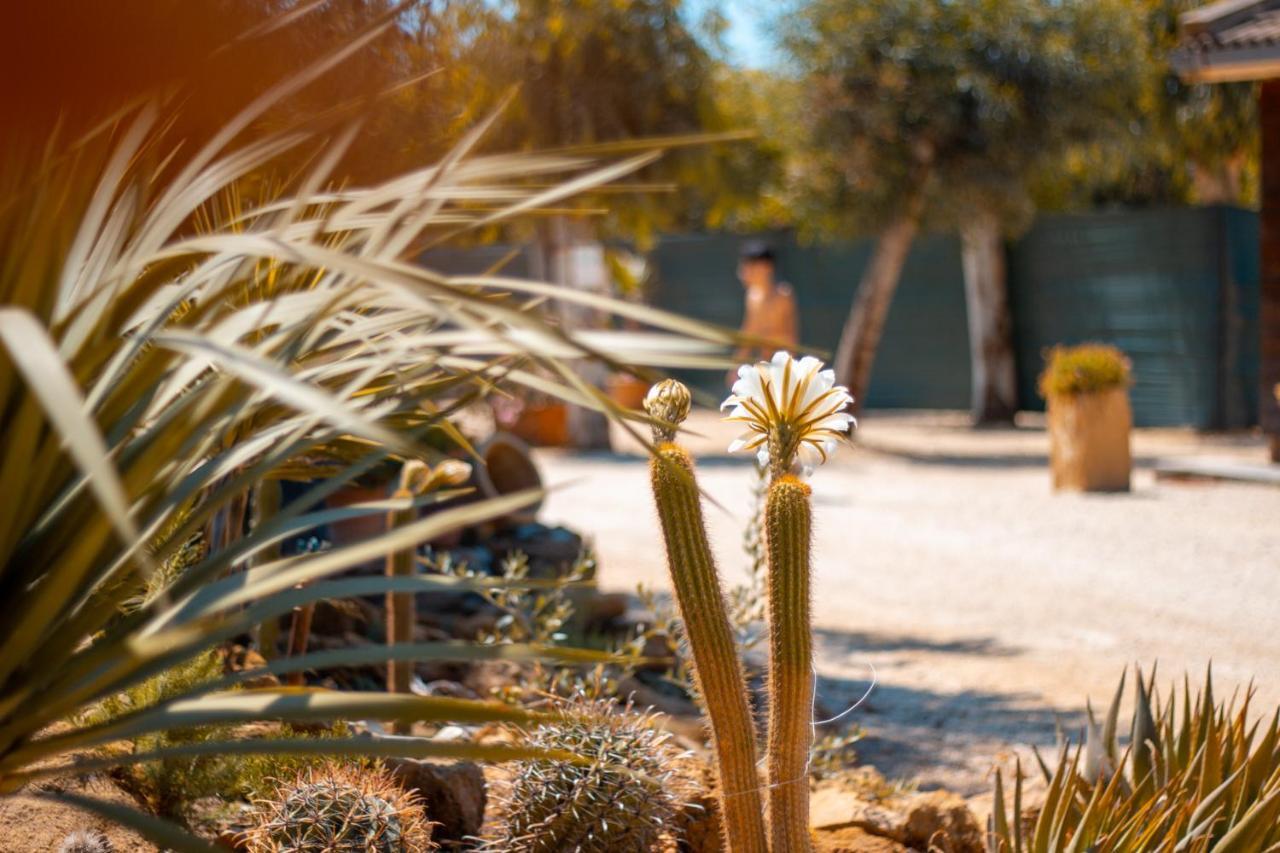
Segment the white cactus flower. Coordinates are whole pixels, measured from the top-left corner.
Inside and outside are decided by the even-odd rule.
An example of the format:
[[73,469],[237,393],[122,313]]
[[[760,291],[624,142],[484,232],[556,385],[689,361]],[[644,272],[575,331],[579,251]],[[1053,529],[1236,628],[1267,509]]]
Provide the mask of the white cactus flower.
[[855,418],[844,410],[854,401],[846,388],[835,384],[834,370],[822,370],[823,364],[818,358],[806,357],[796,360],[788,352],[778,351],[770,361],[741,366],[731,394],[721,406],[722,410],[731,408],[726,420],[745,423],[748,430],[729,445],[729,452],[755,451],[760,464],[770,468],[776,475],[788,472],[797,459],[806,477],[834,451],[837,442],[845,437],[850,425],[856,425]]

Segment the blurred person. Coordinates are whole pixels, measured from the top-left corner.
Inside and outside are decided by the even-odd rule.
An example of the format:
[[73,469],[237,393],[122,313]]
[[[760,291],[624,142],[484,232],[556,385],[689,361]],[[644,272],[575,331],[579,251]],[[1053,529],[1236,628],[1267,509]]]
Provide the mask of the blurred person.
[[[745,292],[745,310],[741,333],[763,341],[740,347],[735,354],[736,360],[742,363],[769,358],[776,349],[794,350],[798,341],[798,321],[794,291],[790,285],[776,280],[776,265],[775,254],[769,245],[760,241],[749,241],[741,248],[737,274]],[[728,378],[730,386],[736,379],[736,372],[731,371]]]

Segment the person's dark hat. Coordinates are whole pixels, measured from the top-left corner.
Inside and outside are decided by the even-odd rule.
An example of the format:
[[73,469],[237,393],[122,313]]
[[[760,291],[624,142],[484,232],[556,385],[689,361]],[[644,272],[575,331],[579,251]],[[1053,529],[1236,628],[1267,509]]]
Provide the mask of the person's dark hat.
[[743,261],[766,261],[770,263],[775,263],[776,259],[775,254],[772,248],[768,243],[758,240],[751,240],[744,243],[740,249],[740,259]]

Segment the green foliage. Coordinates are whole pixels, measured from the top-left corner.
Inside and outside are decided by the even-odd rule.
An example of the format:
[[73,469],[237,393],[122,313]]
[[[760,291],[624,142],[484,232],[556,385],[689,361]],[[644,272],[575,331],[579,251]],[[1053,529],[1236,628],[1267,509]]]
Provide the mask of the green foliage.
[[[656,367],[687,356],[654,352],[651,337],[616,331],[586,338],[557,324],[558,304],[580,302],[584,295],[529,282],[445,276],[410,262],[423,247],[545,210],[573,194],[634,172],[653,156],[475,155],[477,133],[438,164],[380,184],[339,184],[328,168],[343,152],[342,110],[299,124],[284,103],[387,32],[383,25],[356,34],[264,93],[206,137],[193,133],[177,151],[168,135],[177,101],[138,96],[110,122],[83,136],[42,138],[38,153],[6,149],[0,158],[0,493],[23,497],[0,502],[0,795],[72,770],[68,756],[160,734],[268,720],[531,721],[539,715],[526,709],[434,697],[271,689],[236,691],[234,677],[165,691],[168,698],[93,725],[57,726],[207,650],[314,600],[473,587],[476,582],[436,577],[339,577],[354,564],[526,508],[539,497],[533,491],[451,508],[357,544],[281,560],[267,556],[275,543],[322,523],[401,507],[375,503],[339,510],[309,508],[388,457],[435,459],[428,433],[465,445],[449,417],[496,386],[529,387],[579,405],[612,413],[605,399],[563,377],[582,358]],[[313,742],[271,737],[185,741],[151,751],[126,749],[76,765],[78,770],[221,753],[366,750],[352,737]],[[256,525],[246,524],[249,496],[264,479],[287,476],[313,480],[311,491]],[[631,303],[609,302],[603,309],[682,336],[701,337],[708,354],[734,336]],[[180,850],[203,849],[168,825],[89,798],[75,804],[127,822],[153,841]],[[401,754],[508,758],[525,750],[408,738]],[[275,662],[275,670],[373,662],[389,652],[375,647]],[[204,547],[171,578],[164,569],[199,534]],[[484,649],[435,645],[423,654],[464,656]],[[309,169],[287,172],[280,159],[294,153]],[[512,655],[542,655],[526,645]]]
[[431,841],[431,825],[424,814],[419,797],[402,789],[387,772],[373,767],[331,764],[310,769],[286,782],[278,783],[272,794],[258,801],[252,817],[255,824],[242,836],[250,853],[426,853],[439,848]]
[[1013,812],[1008,813],[1001,774],[997,772],[991,850],[1048,853],[1088,850],[1100,853],[1135,853],[1152,850],[1228,853],[1271,850],[1280,839],[1280,709],[1257,722],[1250,706],[1251,690],[1237,706],[1235,695],[1226,705],[1214,700],[1211,673],[1193,697],[1189,680],[1171,685],[1163,701],[1156,692],[1154,672],[1149,681],[1136,672],[1133,716],[1127,745],[1122,748],[1117,727],[1125,681],[1123,677],[1101,727],[1090,709],[1085,743],[1074,750],[1064,746],[1054,773],[1040,763],[1049,787],[1043,807],[1031,820],[1022,819],[1022,775],[1015,780]]
[[1175,205],[1191,203],[1256,204],[1258,196],[1258,148],[1257,85],[1253,83],[1190,84],[1179,79],[1169,59],[1179,42],[1178,15],[1205,5],[1197,0],[1139,0],[1123,4],[1137,25],[1132,50],[1138,64],[1127,130],[1102,142],[1072,145],[1060,160],[1038,174],[1033,192],[1040,206],[1059,209],[1104,204],[1145,205]]
[[670,736],[656,727],[652,717],[618,710],[610,700],[577,700],[559,703],[555,719],[527,732],[527,743],[540,748],[564,750],[588,760],[585,764],[539,761],[517,763],[497,797],[498,826],[485,847],[495,853],[612,853],[616,851],[658,851],[669,841],[675,813],[687,791],[681,768],[682,755],[670,742]]
[[[219,756],[169,757],[155,762],[117,767],[109,778],[152,813],[188,824],[193,804],[206,797],[233,795],[244,788],[236,761]],[[106,700],[85,719],[86,726],[107,723],[138,709],[161,703],[184,694],[217,678],[222,672],[221,660],[217,652],[209,651]],[[170,746],[224,740],[234,732],[230,726],[210,726],[190,729],[171,729],[140,737],[128,744],[127,750],[132,753],[143,753]]]
[[[170,757],[139,764],[126,763],[112,769],[108,777],[149,812],[189,826],[194,815],[193,808],[206,798],[232,799],[246,797],[262,789],[266,779],[310,767],[323,759],[306,756],[231,756],[206,754]],[[87,726],[106,725],[126,717],[130,713],[166,702],[206,686],[223,675],[222,656],[210,650],[103,701],[80,721]],[[238,734],[237,727],[227,725],[165,729],[104,750],[105,754],[120,758],[190,745],[218,743]],[[317,733],[321,737],[341,737],[348,732],[345,724],[337,723]],[[284,737],[304,739],[317,735],[301,731],[283,733]]]
[[1128,386],[1131,380],[1129,359],[1116,347],[1097,343],[1088,343],[1075,346],[1054,346],[1046,355],[1046,367],[1039,377],[1038,388],[1042,397],[1089,393]]
[[740,649],[749,650],[758,645],[765,635],[762,628],[766,618],[767,555],[764,541],[765,503],[769,482],[768,468],[756,465],[756,481],[753,485],[751,513],[743,534],[743,550],[748,560],[748,578],[746,583],[736,586],[729,591],[728,600],[730,616]]
[[854,745],[865,735],[860,728],[854,727],[844,731],[831,733],[816,739],[811,750],[810,773],[814,779],[824,779],[839,776],[857,765],[857,753]]
[[1133,43],[1138,37],[1124,3],[1097,0],[1045,3],[1032,0],[872,0],[853,4],[839,0],[809,0],[783,22],[784,45],[803,77],[809,138],[797,168],[806,199],[802,221],[821,231],[873,230],[906,210],[924,193],[929,217],[946,224],[962,222],[976,204],[1004,217],[1006,224],[1022,222],[1029,207],[1027,181],[1034,171],[1055,160],[1067,147],[1106,137],[1128,126],[1136,71]]

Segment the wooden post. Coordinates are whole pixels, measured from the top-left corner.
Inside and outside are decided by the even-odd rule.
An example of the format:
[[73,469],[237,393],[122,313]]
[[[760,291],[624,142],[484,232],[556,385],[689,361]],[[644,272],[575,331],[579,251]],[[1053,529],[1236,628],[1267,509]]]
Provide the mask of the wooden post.
[[1260,83],[1259,116],[1261,131],[1261,256],[1259,326],[1260,340],[1260,361],[1259,423],[1269,442],[1270,458],[1273,463],[1280,463],[1280,403],[1274,391],[1280,380],[1280,79],[1271,79]]

